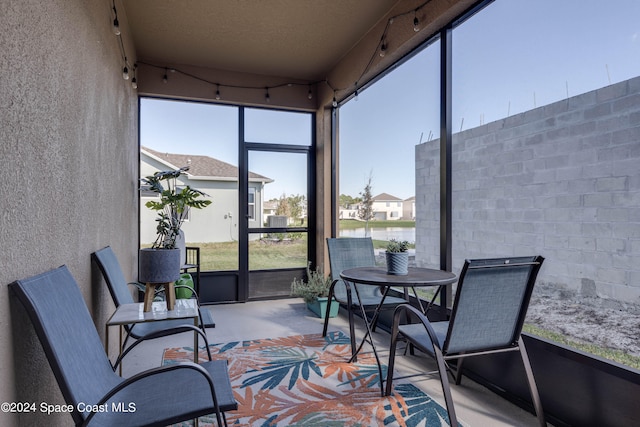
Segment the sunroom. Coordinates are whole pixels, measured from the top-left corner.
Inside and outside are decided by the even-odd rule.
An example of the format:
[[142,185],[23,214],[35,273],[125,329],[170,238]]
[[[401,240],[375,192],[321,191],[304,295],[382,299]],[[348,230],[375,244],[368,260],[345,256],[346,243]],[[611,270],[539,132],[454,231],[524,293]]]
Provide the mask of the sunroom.
[[[465,259],[540,254],[546,259],[529,312],[524,334],[548,422],[554,425],[636,425],[640,420],[635,398],[639,391],[640,247],[640,29],[636,2],[560,4],[552,1],[424,0],[231,2],[123,0],[94,0],[87,2],[23,2],[0,5],[6,28],[2,35],[2,156],[7,167],[3,196],[2,285],[66,264],[77,279],[100,335],[115,306],[89,255],[104,246],[113,247],[128,278],[137,278],[139,248],[148,245],[153,225],[138,180],[155,169],[192,165],[189,179],[211,197],[212,206],[192,214],[184,229],[188,245],[200,247],[198,285],[202,301],[214,314],[249,306],[297,304],[289,298],[291,279],[303,276],[307,264],[329,270],[326,238],[372,236],[379,256],[390,237],[410,241],[412,265],[459,272]],[[1,330],[3,402],[64,402],[32,327],[7,289]],[[465,366],[470,381],[529,416],[522,424],[535,424],[524,380],[513,358],[488,356]],[[1,425],[69,425],[68,414],[2,413]],[[450,308],[456,286],[450,286],[436,301],[443,312]],[[368,200],[378,213],[362,221],[359,208]],[[388,339],[389,318],[383,318],[379,340]]]

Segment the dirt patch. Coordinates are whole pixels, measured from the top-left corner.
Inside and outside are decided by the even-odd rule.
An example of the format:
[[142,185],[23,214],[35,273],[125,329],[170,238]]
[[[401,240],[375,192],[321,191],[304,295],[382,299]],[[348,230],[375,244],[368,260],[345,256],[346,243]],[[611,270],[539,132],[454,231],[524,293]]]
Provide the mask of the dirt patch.
[[538,283],[535,288],[527,315],[526,322],[542,328],[562,334],[576,342],[593,344],[599,346],[623,351],[631,355],[640,357],[640,305],[627,303],[590,296],[584,296],[576,292],[560,289],[552,285]]

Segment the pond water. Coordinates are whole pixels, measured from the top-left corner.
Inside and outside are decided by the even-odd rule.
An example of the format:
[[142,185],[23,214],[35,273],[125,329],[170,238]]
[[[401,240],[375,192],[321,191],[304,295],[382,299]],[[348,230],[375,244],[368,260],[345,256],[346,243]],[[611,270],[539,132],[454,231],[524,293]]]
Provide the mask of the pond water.
[[375,240],[387,240],[394,239],[403,241],[404,240],[408,241],[411,243],[415,243],[415,228],[399,227],[375,228],[369,229],[369,233],[365,236],[365,227],[356,229],[340,230],[339,233],[339,237],[370,237]]

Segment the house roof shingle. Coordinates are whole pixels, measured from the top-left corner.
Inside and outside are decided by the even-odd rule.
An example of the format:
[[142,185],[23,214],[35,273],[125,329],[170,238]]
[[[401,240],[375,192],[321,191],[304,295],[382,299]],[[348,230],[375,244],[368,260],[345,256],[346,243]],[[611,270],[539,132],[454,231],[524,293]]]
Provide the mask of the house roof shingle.
[[[233,178],[237,180],[239,175],[237,167],[217,159],[208,156],[187,154],[167,153],[162,153],[145,147],[140,149],[177,169],[184,166],[190,166],[187,174],[193,177],[204,177]],[[273,180],[267,177],[249,171],[249,179],[267,182],[272,182]]]
[[372,198],[373,201],[401,201],[403,200],[397,197],[386,193],[382,193],[378,195],[377,195]]

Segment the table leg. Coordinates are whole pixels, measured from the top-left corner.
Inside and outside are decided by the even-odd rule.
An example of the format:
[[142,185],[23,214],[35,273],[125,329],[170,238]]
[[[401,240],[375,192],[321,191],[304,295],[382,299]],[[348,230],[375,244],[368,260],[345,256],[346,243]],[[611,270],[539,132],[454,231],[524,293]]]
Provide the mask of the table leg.
[[155,288],[154,284],[148,283],[146,283],[145,286],[144,305],[144,309],[143,307],[144,312],[150,312],[152,309],[152,305],[155,295]]
[[[360,302],[360,307],[367,332],[365,334],[361,343],[356,351],[352,356],[349,361],[350,364],[356,359],[357,355],[361,350],[368,337],[377,363],[381,390],[381,396],[384,397],[384,382],[381,363],[377,351],[373,338],[370,324],[367,319],[366,312],[360,296],[358,290],[357,286],[354,286],[355,291],[359,302]],[[373,317],[371,323],[377,320],[377,316],[384,301],[383,297],[376,308],[376,312]]]
[[165,295],[165,297],[167,306],[167,310],[173,310],[175,305],[175,299],[174,282],[164,283]]
[[[199,363],[199,346],[198,348],[199,342],[199,335],[198,333],[194,331],[194,363]],[[199,319],[198,317],[194,319],[194,326],[199,327]]]

